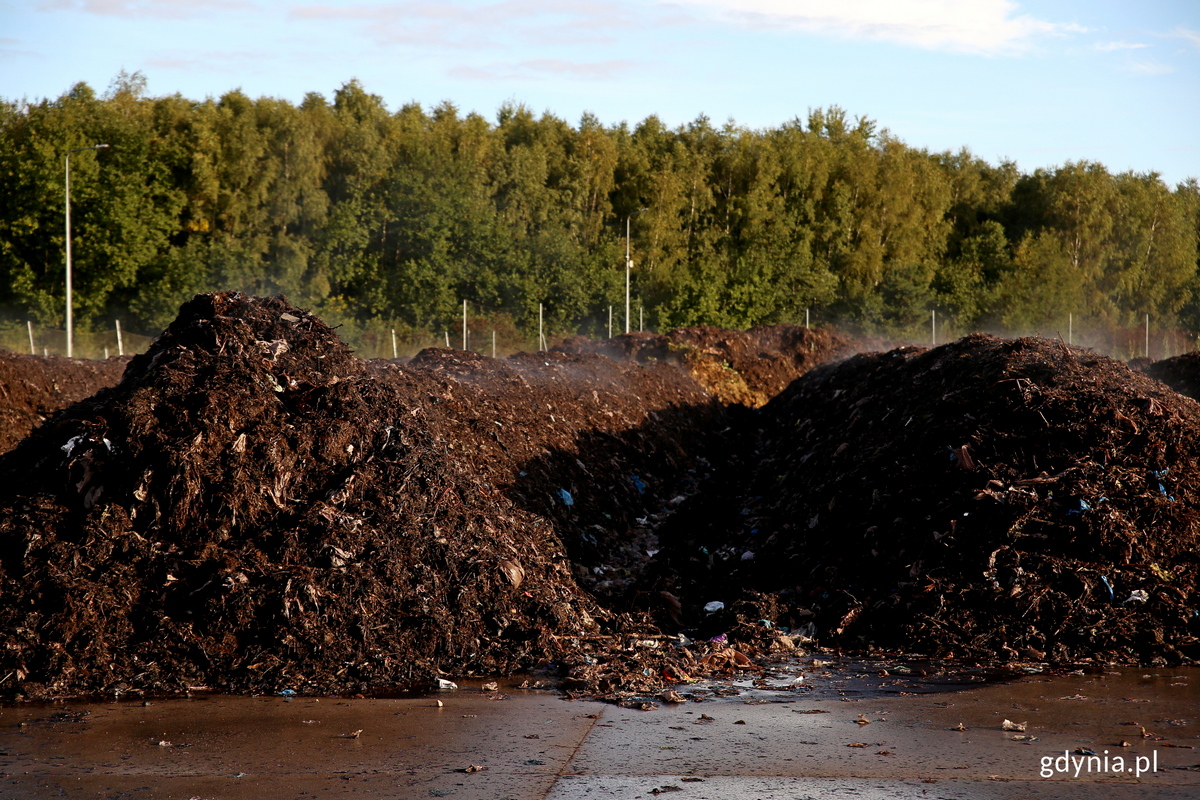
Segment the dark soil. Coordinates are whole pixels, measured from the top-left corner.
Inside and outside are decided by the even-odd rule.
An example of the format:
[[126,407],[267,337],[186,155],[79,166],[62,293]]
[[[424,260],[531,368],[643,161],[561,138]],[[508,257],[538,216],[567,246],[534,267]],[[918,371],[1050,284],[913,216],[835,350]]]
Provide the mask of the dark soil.
[[91,396],[100,389],[117,384],[129,359],[114,357],[101,361],[23,355],[0,349],[0,453],[10,450],[53,412]]
[[934,656],[1065,661],[1176,662],[1200,657],[1200,594],[1197,590],[1200,451],[1200,405],[1118,362],[1045,339],[1004,340],[979,334],[935,349],[905,348],[820,367],[799,379],[761,411],[757,440],[661,531],[667,568],[657,584],[681,595],[690,621],[718,630],[734,621],[727,612],[706,616],[700,606],[758,590],[775,602],[776,623],[815,633],[824,644],[905,649]]
[[568,339],[553,349],[574,353],[591,352],[601,353],[615,359],[643,362],[664,361],[682,366],[714,397],[727,404],[737,403],[756,408],[762,406],[794,380],[819,364],[844,358],[867,349],[882,349],[883,343],[852,339],[837,332],[823,329],[813,330],[791,325],[756,326],[746,332],[703,326],[676,329],[664,334],[643,332],[627,334],[599,341],[584,337]]
[[[0,691],[28,698],[135,691],[176,691],[197,686],[246,691],[359,691],[428,680],[440,674],[504,673],[571,658],[645,625],[604,609],[575,579],[607,554],[606,564],[636,561],[637,519],[656,515],[702,473],[704,455],[721,451],[725,411],[684,374],[666,364],[622,364],[597,355],[525,354],[501,362],[468,353],[428,349],[406,366],[357,360],[322,321],[283,302],[223,294],[196,297],[146,353],[134,358],[120,384],[57,414],[0,462]],[[597,589],[619,597],[628,577]]]

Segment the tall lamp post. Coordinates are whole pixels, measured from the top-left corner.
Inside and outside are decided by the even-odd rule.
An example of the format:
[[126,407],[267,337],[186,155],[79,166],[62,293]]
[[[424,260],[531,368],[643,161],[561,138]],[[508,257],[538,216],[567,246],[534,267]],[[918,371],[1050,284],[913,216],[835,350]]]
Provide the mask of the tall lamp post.
[[625,261],[626,271],[625,304],[625,333],[631,333],[630,281],[631,269],[632,265],[630,247],[630,225],[632,216],[648,211],[648,208],[642,208],[627,216],[626,221],[626,257]]
[[109,144],[98,144],[93,146],[77,148],[69,151],[65,158],[65,212],[66,246],[65,250],[66,260],[66,324],[67,358],[73,357],[73,321],[72,246],[70,207],[70,156],[77,152],[107,148]]

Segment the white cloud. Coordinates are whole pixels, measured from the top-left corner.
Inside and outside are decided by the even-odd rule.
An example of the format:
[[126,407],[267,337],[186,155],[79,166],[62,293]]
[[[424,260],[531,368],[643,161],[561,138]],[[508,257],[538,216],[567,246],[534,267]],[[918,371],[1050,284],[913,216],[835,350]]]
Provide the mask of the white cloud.
[[1129,67],[1130,71],[1140,75],[1153,76],[1168,74],[1174,72],[1175,68],[1171,66],[1157,62],[1132,62]]
[[1195,47],[1200,48],[1200,32],[1194,31],[1186,28],[1178,27],[1173,31],[1173,35],[1184,39]]
[[1125,50],[1141,49],[1149,46],[1143,43],[1133,43],[1121,41],[1108,42],[1098,43],[1094,45],[1094,49],[1104,52],[1111,52]]
[[834,4],[827,0],[672,0],[676,3],[713,8],[730,21],[757,26],[784,27],[814,34],[847,38],[886,41],[933,50],[945,50],[983,54],[1011,54],[1027,49],[1036,36],[1083,32],[1087,30],[1075,24],[1054,23],[1018,13],[1018,5],[1008,0],[840,0]]
[[562,77],[570,79],[591,80],[608,80],[628,73],[638,65],[635,61],[620,59],[589,63],[582,63],[559,59],[533,59],[515,63],[494,64],[486,67],[459,66],[448,71],[452,77],[476,80],[523,80]]
[[38,7],[50,10],[78,10],[97,15],[136,18],[155,18],[176,19],[197,17],[217,11],[226,11],[252,8],[253,4],[244,0],[42,0]]
[[409,2],[365,3],[338,5],[326,3],[294,5],[289,12],[294,19],[356,22],[364,26],[363,32],[381,44],[422,44],[432,46],[476,48],[494,44],[499,37],[516,37],[538,42],[575,43],[586,41],[609,41],[608,37],[600,37],[597,32],[631,24],[630,7],[586,0],[502,0],[493,3],[433,2],[410,0]]

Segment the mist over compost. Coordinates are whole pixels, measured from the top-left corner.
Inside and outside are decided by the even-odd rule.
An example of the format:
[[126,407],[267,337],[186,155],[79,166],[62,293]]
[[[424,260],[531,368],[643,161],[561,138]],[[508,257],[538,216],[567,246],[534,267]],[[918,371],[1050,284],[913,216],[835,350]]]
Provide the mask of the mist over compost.
[[755,442],[661,531],[668,569],[660,580],[696,602],[739,598],[747,589],[770,594],[783,624],[813,627],[824,644],[905,649],[940,656],[1068,662],[1094,659],[1175,663],[1200,656],[1197,581],[1198,512],[1195,479],[1200,463],[1200,405],[1111,359],[1045,339],[1005,340],[979,334],[932,350],[911,347],[860,356],[809,371],[763,409]]
[[706,326],[679,328],[662,334],[646,332],[631,333],[599,341],[583,336],[573,337],[556,346],[555,351],[573,353],[596,352],[618,360],[665,361],[681,366],[711,395],[727,404],[740,404],[755,408],[763,406],[796,378],[818,364],[843,358],[866,349],[885,349],[883,340],[854,339],[832,330],[815,330],[789,325],[767,325],[739,331]]

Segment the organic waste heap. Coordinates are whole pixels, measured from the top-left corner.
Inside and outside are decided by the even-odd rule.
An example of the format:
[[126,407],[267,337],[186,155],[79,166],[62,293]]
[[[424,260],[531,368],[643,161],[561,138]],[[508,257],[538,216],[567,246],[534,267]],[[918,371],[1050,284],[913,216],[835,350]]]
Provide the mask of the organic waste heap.
[[577,584],[572,560],[591,576],[604,571],[604,553],[629,556],[638,518],[655,514],[699,476],[697,460],[719,443],[724,410],[682,373],[665,365],[619,364],[595,355],[535,354],[502,361],[443,350],[425,351],[408,366],[357,360],[322,321],[279,298],[264,300],[229,293],[197,296],[146,353],[133,359],[119,384],[55,415],[0,462],[0,694],[31,698],[205,687],[249,691],[361,691],[432,679],[439,674],[508,673],[549,659],[569,662],[612,626],[637,633],[636,623],[606,611]]
[[[935,349],[904,348],[820,367],[799,379],[762,410],[757,443],[676,515],[661,533],[667,569],[658,584],[686,597],[685,612],[704,620],[704,603],[746,598],[783,626],[815,629],[823,644],[900,649],[937,656],[1067,662],[1087,659],[1174,663],[1200,657],[1200,594],[1196,591],[1200,552],[1200,405],[1118,362],[1048,339],[1005,339],[976,335]],[[710,615],[712,630],[728,629],[736,622],[722,612]],[[740,622],[755,624],[751,609]]]
[[793,380],[819,364],[846,357],[870,344],[872,349],[879,349],[879,343],[852,339],[834,331],[809,329],[791,325],[767,325],[739,331],[703,326],[675,329],[663,334],[646,332],[630,333],[599,341],[582,336],[568,339],[553,349],[572,353],[595,352],[620,360],[661,361],[678,364],[692,375],[710,395],[727,404],[738,403],[757,409],[785,389]]
[[23,355],[0,349],[0,453],[10,450],[53,412],[90,396],[100,389],[117,384],[129,359],[114,357],[101,361],[96,361],[49,356]]
[[1193,351],[1148,364],[1141,371],[1153,378],[1169,386],[1178,392],[1193,398],[1200,398],[1200,352]]

